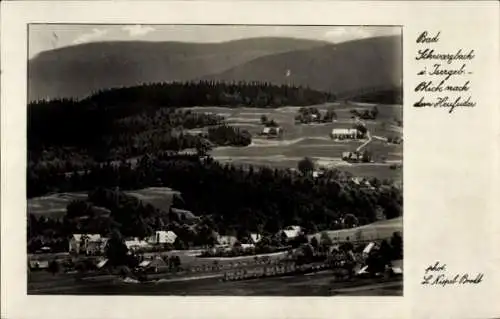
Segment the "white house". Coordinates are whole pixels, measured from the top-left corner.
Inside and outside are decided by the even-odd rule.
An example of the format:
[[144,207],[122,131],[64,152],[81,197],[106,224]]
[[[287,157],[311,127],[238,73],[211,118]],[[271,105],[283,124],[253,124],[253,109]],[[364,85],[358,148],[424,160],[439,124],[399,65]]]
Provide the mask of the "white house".
[[104,253],[105,247],[107,242],[107,238],[102,237],[98,234],[74,234],[69,241],[69,252],[78,254],[82,253],[89,254],[97,254]]
[[302,232],[302,228],[299,226],[287,226],[280,232],[287,238],[285,239],[290,240],[298,237]]
[[148,243],[153,245],[164,244],[173,244],[178,236],[172,231],[156,231],[153,235],[149,237],[147,241]]
[[251,233],[250,235],[251,239],[254,244],[258,243],[262,238],[262,235],[257,233]]
[[281,127],[264,127],[261,133],[261,135],[271,137],[277,137],[282,135],[283,131]]
[[358,130],[354,128],[335,128],[331,131],[331,135],[330,133],[332,139],[356,139],[358,136]]
[[128,250],[133,251],[135,250],[147,248],[151,246],[149,243],[143,240],[139,240],[138,238],[132,238],[134,239],[125,240],[125,244]]
[[217,241],[220,246],[226,246],[233,247],[236,242],[238,241],[236,237],[234,236],[224,236],[218,235],[217,240]]

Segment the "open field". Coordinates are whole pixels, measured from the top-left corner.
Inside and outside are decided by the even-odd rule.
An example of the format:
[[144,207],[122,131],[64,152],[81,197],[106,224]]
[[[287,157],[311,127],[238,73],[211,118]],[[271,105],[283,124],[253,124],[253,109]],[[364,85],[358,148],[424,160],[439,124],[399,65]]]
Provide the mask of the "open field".
[[369,224],[353,228],[340,230],[324,231],[308,236],[309,241],[314,237],[320,242],[322,233],[327,233],[330,238],[336,238],[341,241],[348,237],[352,240],[363,242],[387,240],[390,240],[394,232],[398,232],[403,233],[403,218],[401,217],[392,219],[379,221]]
[[160,209],[164,211],[168,211],[173,202],[173,198],[175,194],[179,194],[179,192],[167,187],[151,187],[132,191],[125,191],[124,193],[128,195],[136,198],[145,204],[151,205],[158,209]]
[[[347,163],[341,160],[341,153],[347,151],[353,151],[365,141],[335,141],[330,139],[329,134],[333,128],[347,128],[353,126],[350,110],[371,110],[375,104],[356,104],[332,103],[316,106],[322,113],[332,105],[338,117],[337,121],[330,123],[298,125],[294,124],[294,118],[298,111],[299,107],[284,107],[273,109],[210,107],[195,107],[189,109],[195,112],[203,112],[214,113],[225,117],[229,124],[249,131],[253,135],[252,144],[246,147],[217,147],[210,154],[216,159],[222,162],[247,165],[261,165],[276,168],[296,168],[298,161],[307,156],[316,161],[318,165],[342,169],[350,172],[356,176],[369,177],[376,177],[382,179],[402,180],[401,170],[392,170],[388,167],[394,163],[402,163],[403,146],[385,143],[381,138],[389,136],[402,136],[402,128],[395,125],[394,119],[402,119],[402,105],[377,105],[379,115],[376,121],[365,121],[368,129],[375,138],[367,146],[375,158],[385,157],[385,163]],[[260,123],[260,118],[263,114],[274,120],[283,128],[284,132],[282,139],[266,139],[258,136],[263,127]],[[192,133],[200,133],[203,129],[192,130]]]
[[76,192],[74,193],[60,193],[28,199],[27,204],[27,208],[28,214],[33,214],[37,216],[44,216],[48,217],[57,218],[64,216],[66,213],[66,208],[69,203],[74,200],[84,200],[88,197],[86,192]]
[[[40,197],[30,198],[27,201],[27,208],[28,214],[32,214],[38,216],[44,216],[50,218],[62,218],[66,213],[67,205],[74,200],[87,200],[87,192],[75,192],[73,193],[58,193]],[[156,208],[168,211],[172,203],[173,196],[179,192],[167,187],[151,187],[132,191],[124,191],[128,195],[134,197],[140,200],[145,204],[150,204]]]

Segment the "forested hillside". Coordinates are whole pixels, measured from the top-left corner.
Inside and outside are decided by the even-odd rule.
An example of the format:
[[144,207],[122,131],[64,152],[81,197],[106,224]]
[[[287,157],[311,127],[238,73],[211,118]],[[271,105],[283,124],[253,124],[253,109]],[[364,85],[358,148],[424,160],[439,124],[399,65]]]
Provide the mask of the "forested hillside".
[[[176,230],[180,233],[185,230],[190,232],[174,214],[156,209],[122,193],[123,190],[141,188],[154,185],[171,187],[181,192],[183,201],[174,202],[175,206],[190,210],[202,220],[198,227],[226,234],[246,233],[254,231],[273,233],[287,225],[302,225],[310,232],[326,229],[339,229],[343,227],[342,219],[349,214],[355,216],[360,225],[372,222],[382,215],[387,218],[402,216],[402,191],[390,183],[374,179],[370,181],[374,188],[367,188],[350,181],[350,175],[335,169],[316,179],[299,173],[284,170],[258,169],[251,168],[247,170],[228,165],[223,165],[210,159],[200,160],[196,156],[182,158],[165,156],[157,158],[149,157],[141,159],[136,167],[123,163],[119,166],[107,165],[97,166],[85,172],[74,172],[72,176],[60,175],[49,172],[28,175],[28,195],[50,191],[62,192],[88,190],[90,195],[89,199],[94,205],[107,207],[112,215],[106,216],[88,212],[93,208],[82,204],[68,207],[68,214],[64,220],[50,222],[43,218],[31,218],[31,231],[48,228],[47,224],[41,228],[40,223],[49,223],[58,236],[66,236],[79,227],[81,231],[92,233],[96,232],[105,234],[117,226],[125,236],[147,236],[155,229],[163,228]],[[79,221],[77,216],[92,215],[90,220]],[[115,190],[120,185],[120,191]]]

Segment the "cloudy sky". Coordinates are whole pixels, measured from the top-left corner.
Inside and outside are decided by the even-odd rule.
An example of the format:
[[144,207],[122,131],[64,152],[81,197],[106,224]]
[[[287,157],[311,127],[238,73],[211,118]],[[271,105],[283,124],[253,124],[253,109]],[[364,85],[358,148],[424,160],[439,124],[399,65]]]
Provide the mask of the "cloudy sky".
[[387,35],[401,35],[400,27],[373,27],[329,26],[209,26],[187,25],[55,25],[38,24],[40,25],[30,25],[29,32],[29,58],[33,57],[40,52],[68,46],[91,42],[114,41],[170,41],[193,42],[221,42],[239,39],[257,37],[285,37],[315,39],[337,43],[357,39]]

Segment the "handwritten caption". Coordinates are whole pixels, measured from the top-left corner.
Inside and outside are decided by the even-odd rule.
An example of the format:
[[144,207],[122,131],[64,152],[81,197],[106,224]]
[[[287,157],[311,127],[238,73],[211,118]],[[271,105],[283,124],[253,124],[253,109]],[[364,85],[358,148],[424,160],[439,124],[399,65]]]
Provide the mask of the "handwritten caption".
[[446,264],[443,264],[439,261],[434,262],[436,263],[430,265],[425,269],[425,273],[422,280],[421,284],[427,286],[433,286],[440,287],[462,285],[477,285],[484,281],[484,274],[482,273],[471,274],[467,273],[454,273],[452,274],[448,273],[447,266]]
[[420,77],[418,85],[414,89],[414,91],[421,94],[420,98],[412,106],[419,108],[431,107],[436,108],[446,108],[450,114],[457,108],[471,108],[477,106],[471,94],[471,86],[470,75],[473,73],[470,66],[476,57],[474,49],[468,49],[458,48],[452,52],[442,52],[432,47],[441,41],[441,32],[439,31],[434,34],[424,31],[417,38],[418,50],[415,59],[422,67],[416,75]]

